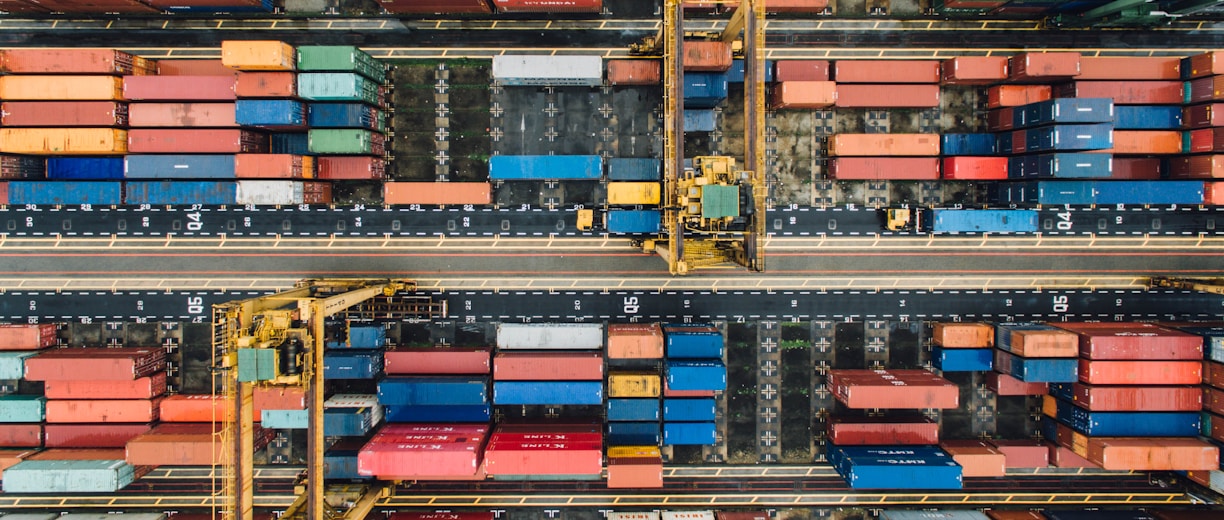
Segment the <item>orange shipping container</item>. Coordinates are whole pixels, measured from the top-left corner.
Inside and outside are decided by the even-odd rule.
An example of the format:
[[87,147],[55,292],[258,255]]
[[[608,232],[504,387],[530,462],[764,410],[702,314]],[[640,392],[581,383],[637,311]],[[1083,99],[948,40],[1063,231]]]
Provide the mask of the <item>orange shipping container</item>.
[[832,74],[833,79],[839,83],[898,83],[913,84],[940,83],[940,62],[935,60],[838,60],[833,63]]
[[8,449],[4,450],[0,450],[0,472],[18,463],[25,458],[36,453],[36,450],[18,449]]
[[609,457],[607,465],[607,487],[611,489],[622,488],[663,488],[663,468],[662,459],[657,456],[653,458],[613,458]]
[[122,460],[124,457],[124,450],[120,448],[105,448],[73,449],[58,448],[54,449],[47,449],[26,457],[26,460]]
[[1052,88],[1048,85],[996,85],[988,89],[988,108],[1013,107],[1020,106],[1052,99]]
[[232,402],[220,396],[208,395],[189,395],[179,394],[163,398],[160,403],[160,421],[165,422],[203,423],[207,422],[233,420],[234,416]]
[[837,83],[829,81],[788,81],[777,84],[772,91],[771,101],[774,108],[781,109],[816,109],[829,107],[835,105],[837,98]]
[[1190,59],[1190,78],[1197,78],[1215,75],[1224,74],[1224,53],[1213,51],[1192,56]]
[[296,52],[292,46],[283,42],[275,41],[241,40],[229,40],[221,42],[222,64],[237,70],[268,70],[291,71],[296,69]]
[[608,60],[606,64],[607,70],[606,74],[608,83],[612,85],[661,85],[661,64],[658,60],[638,59],[621,59],[619,60]]
[[1120,438],[1098,437],[1089,439],[1087,459],[1107,470],[1160,471],[1193,470],[1218,470],[1220,466],[1220,457],[1218,448],[1206,442],[1187,438]]
[[176,128],[181,127],[214,128],[237,127],[235,116],[236,112],[235,103],[131,103],[129,107],[130,127],[159,128],[157,127]]
[[1090,384],[1113,385],[1196,385],[1202,382],[1202,364],[1197,361],[1098,361],[1079,359],[1078,375],[1079,381]]
[[938,375],[922,370],[850,370],[833,370],[829,372],[827,385],[836,399],[850,408],[858,409],[875,408],[887,409],[956,408],[959,402],[959,388]]
[[1034,52],[1024,52],[1017,54],[1010,59],[1009,66],[1009,76],[1012,81],[1021,82],[1041,82],[1078,76],[1080,72],[1080,64],[1081,54],[1072,52],[1054,52],[1050,53]]
[[463,205],[467,204],[480,205],[491,203],[491,187],[489,183],[460,182],[386,182],[384,186],[384,203],[389,204],[455,205]]
[[1098,153],[1107,153],[1133,155],[1146,155],[1177,154],[1182,153],[1182,136],[1180,131],[1172,130],[1115,130],[1113,133],[1114,145],[1111,150],[1103,150]]
[[664,341],[660,325],[656,323],[648,324],[608,324],[607,329],[607,353],[609,359],[661,359],[664,354]]
[[936,134],[838,134],[829,138],[828,145],[828,155],[833,156],[938,156],[940,152],[940,136]]
[[254,388],[252,405],[256,416],[263,410],[306,410],[306,393],[304,388],[294,386],[290,387],[276,386],[262,386]]
[[91,74],[114,75],[144,75],[156,73],[156,64],[150,60],[112,49],[87,49],[83,48],[57,49],[22,48],[5,50],[0,56],[0,72],[15,74]]
[[0,324],[0,350],[35,350],[55,345],[57,341],[57,327],[53,324]]
[[[220,436],[214,434],[214,426],[207,423],[193,424],[164,424],[156,427],[148,433],[138,436],[127,443],[125,457],[129,464],[154,466],[159,465],[211,465],[215,463],[214,456],[222,452],[223,448],[220,443]],[[254,438],[254,446],[257,451],[267,444],[275,434],[273,430],[256,427]]]
[[158,420],[160,398],[147,400],[47,400],[46,405],[46,423],[145,423]]
[[224,65],[220,59],[159,59],[157,63],[157,74],[161,76],[236,76],[236,71]]
[[1046,517],[1037,511],[1027,510],[985,510],[986,515],[993,520],[1046,520]]
[[239,72],[235,84],[235,96],[246,98],[272,98],[295,97],[297,93],[297,74],[292,72]]
[[1211,155],[1201,155],[1181,156],[1169,158],[1169,177],[1177,179],[1197,179],[1224,178],[1224,154],[1213,154]]
[[566,353],[546,352],[542,353],[514,352],[512,353],[500,353],[493,357],[493,379],[499,381],[530,381],[535,380],[558,381],[591,381],[604,379],[603,354],[593,353]]
[[685,71],[697,71],[720,72],[728,70],[732,64],[732,53],[731,44],[719,41],[685,41],[683,45],[684,50],[683,67]]
[[1115,105],[1181,104],[1183,100],[1183,83],[1179,81],[1076,81],[1054,87],[1055,97],[1112,98]]
[[1206,182],[1204,185],[1204,205],[1220,206],[1224,205],[1224,182]]
[[107,128],[0,128],[0,152],[22,154],[45,155],[113,155],[127,153],[127,131]]
[[235,177],[242,179],[304,179],[315,178],[314,157],[287,154],[236,154],[235,159]]
[[1181,59],[1177,57],[1093,57],[1085,56],[1080,58],[1080,73],[1075,79],[1080,80],[1180,80],[1180,65]]
[[123,100],[123,78],[111,76],[32,76],[0,76],[0,99],[8,101],[16,100],[53,101],[97,100]]
[[947,348],[975,348],[992,347],[994,343],[994,326],[984,323],[961,323],[935,322],[932,331],[932,338],[935,345]]
[[1008,157],[1000,157],[952,156],[942,158],[942,174],[944,179],[955,180],[1008,180]]
[[841,157],[828,160],[827,172],[828,178],[854,180],[935,180],[939,178],[940,160],[936,157]]
[[965,56],[944,60],[941,64],[941,83],[947,85],[978,85],[995,83],[1005,80],[1008,75],[1008,58],[996,56]]
[[839,84],[837,88],[836,106],[846,108],[927,108],[938,107],[940,103],[940,89],[938,85],[865,84]]
[[1079,357],[1079,337],[1074,333],[1063,330],[1012,330],[1006,333],[1010,333],[1010,351],[1014,354],[1022,357],[1041,358],[1058,358]]
[[941,447],[952,456],[955,462],[962,466],[962,476],[967,477],[1001,477],[1005,475],[1006,456],[988,443],[980,441],[962,441],[952,440],[942,442]]

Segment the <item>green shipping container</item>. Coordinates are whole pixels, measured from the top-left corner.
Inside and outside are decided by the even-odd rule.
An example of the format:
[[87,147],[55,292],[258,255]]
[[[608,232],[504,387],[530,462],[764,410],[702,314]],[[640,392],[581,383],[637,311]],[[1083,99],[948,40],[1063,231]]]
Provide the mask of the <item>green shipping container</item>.
[[247,348],[238,350],[238,381],[243,382],[252,382],[272,380],[276,377],[278,362],[275,349],[263,348]]
[[115,492],[132,483],[135,478],[134,467],[123,460],[25,460],[3,471],[3,488],[6,493],[63,493],[86,492]]
[[0,352],[0,380],[13,379],[20,379],[24,378],[25,370],[25,360],[39,353],[36,351],[8,351],[4,352]]
[[5,395],[0,397],[0,423],[37,423],[45,420],[45,398],[41,396],[27,395]]
[[702,187],[701,198],[702,209],[701,214],[702,218],[710,219],[739,216],[739,190],[737,186],[708,185]]
[[381,155],[383,151],[382,136],[368,130],[350,129],[311,129],[308,135],[308,148],[311,153],[320,154],[375,155]]
[[298,78],[298,92],[301,97],[314,101],[356,101],[368,103],[374,105],[378,105],[378,84],[358,74],[352,73],[299,73]]
[[298,48],[298,71],[352,72],[360,74],[379,83],[384,83],[386,76],[386,71],[382,64],[368,54],[354,46],[303,46]]
[[263,428],[280,429],[308,429],[308,410],[262,410],[260,423]]

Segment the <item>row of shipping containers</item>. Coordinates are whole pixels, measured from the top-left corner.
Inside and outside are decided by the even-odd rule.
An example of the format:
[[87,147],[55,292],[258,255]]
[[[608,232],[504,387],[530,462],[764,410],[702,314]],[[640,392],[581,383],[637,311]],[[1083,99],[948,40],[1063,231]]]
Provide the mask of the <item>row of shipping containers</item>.
[[180,14],[263,14],[274,12],[277,3],[273,0],[93,0],[86,2],[78,0],[6,0],[0,3],[0,12],[16,15],[44,15],[56,13],[69,14],[112,14],[135,15]]
[[[474,14],[555,13],[584,13],[597,14],[604,10],[603,0],[379,0],[380,6],[389,13],[416,14]],[[824,13],[829,4],[829,0],[768,0],[765,7],[770,14],[811,14]],[[687,12],[714,12],[718,10],[735,10],[739,2],[688,0],[680,2]]]

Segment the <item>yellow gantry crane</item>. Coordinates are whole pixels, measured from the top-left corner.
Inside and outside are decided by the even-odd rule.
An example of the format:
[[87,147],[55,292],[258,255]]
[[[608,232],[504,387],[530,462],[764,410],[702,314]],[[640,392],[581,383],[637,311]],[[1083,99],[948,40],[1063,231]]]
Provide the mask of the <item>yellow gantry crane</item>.
[[341,279],[337,280],[301,280],[294,289],[267,296],[215,305],[212,311],[214,394],[223,396],[222,402],[213,401],[223,409],[213,414],[215,436],[213,500],[214,511],[226,520],[251,520],[254,514],[254,431],[253,396],[256,385],[304,387],[307,401],[308,433],[307,472],[298,499],[282,517],[324,520],[331,518],[363,519],[377,500],[390,491],[385,487],[366,487],[344,512],[326,501],[323,470],[325,444],[323,422],[325,321],[341,312],[363,319],[429,320],[446,314],[445,302],[436,303],[426,297],[404,295],[415,290],[414,282],[403,280],[369,279]]

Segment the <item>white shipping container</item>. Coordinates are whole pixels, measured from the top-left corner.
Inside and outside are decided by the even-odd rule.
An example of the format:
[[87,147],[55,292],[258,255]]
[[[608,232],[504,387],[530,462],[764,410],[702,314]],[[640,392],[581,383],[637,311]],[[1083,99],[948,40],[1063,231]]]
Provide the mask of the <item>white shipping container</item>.
[[304,203],[304,192],[303,183],[299,181],[279,180],[237,180],[236,203],[243,205],[291,205]]
[[603,328],[602,324],[524,324],[504,323],[497,326],[497,347],[503,349],[540,349],[553,350],[582,349],[586,350],[601,349],[604,341]]
[[371,408],[371,424],[377,425],[381,422],[384,416],[384,410],[382,405],[378,403],[377,396],[372,394],[336,394],[329,398],[324,403],[324,408]]
[[714,512],[706,510],[708,511],[662,511],[662,520],[715,520]]
[[607,520],[660,520],[660,515],[658,511],[651,511],[649,512],[610,512],[606,513]]
[[539,55],[500,55],[493,58],[492,73],[494,85],[523,86],[543,86],[548,85],[571,86],[600,86],[603,82],[603,62],[601,56],[561,56]]

